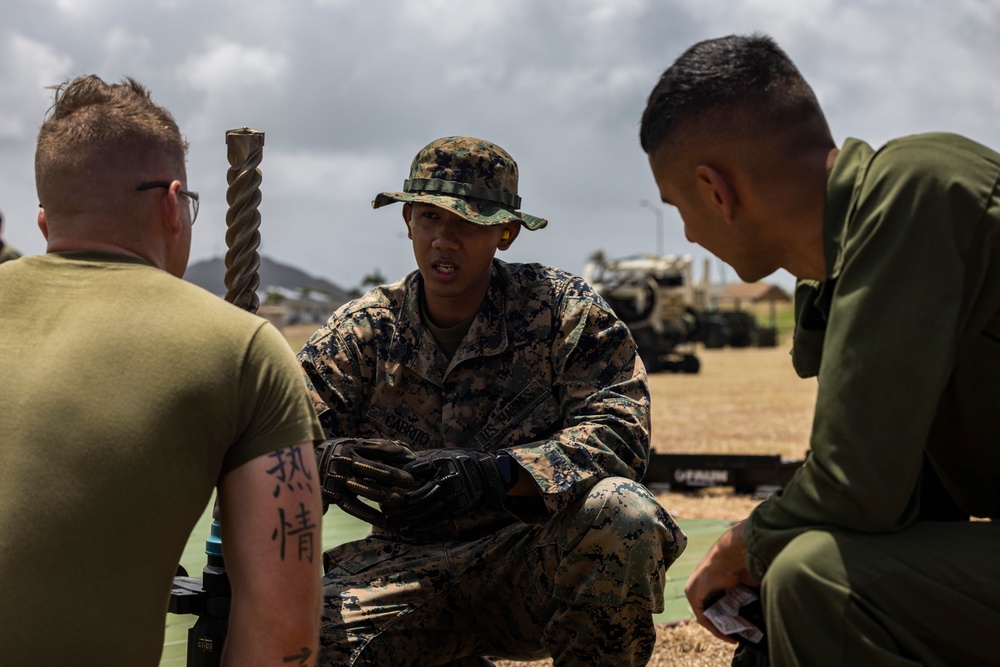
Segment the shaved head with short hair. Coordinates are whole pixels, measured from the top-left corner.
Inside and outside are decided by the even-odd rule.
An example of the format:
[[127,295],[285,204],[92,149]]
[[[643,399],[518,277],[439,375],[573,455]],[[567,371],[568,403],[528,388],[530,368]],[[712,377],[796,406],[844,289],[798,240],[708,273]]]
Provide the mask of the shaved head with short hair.
[[55,100],[39,132],[35,161],[36,183],[40,202],[49,215],[66,211],[75,213],[93,204],[100,197],[114,197],[124,179],[138,183],[159,170],[161,176],[184,180],[187,144],[170,112],[154,103],[148,90],[132,78],[125,77],[120,84],[107,84],[94,74],[66,81],[55,88]]
[[650,156],[666,146],[675,147],[701,131],[717,133],[721,130],[744,136],[774,131],[823,115],[813,91],[790,59],[770,37],[758,33],[748,36],[729,36],[700,42],[687,49],[662,75],[650,95],[641,121],[640,140],[643,150]]
[[836,154],[836,146],[816,96],[788,55],[767,35],[755,34],[748,36],[732,35],[693,44],[664,72],[651,92],[641,120],[640,138],[663,202],[675,206],[684,222],[686,236],[730,264],[745,281],[757,280],[780,268],[800,270],[800,275],[821,276],[822,245],[814,245],[822,232],[822,213],[829,167]]

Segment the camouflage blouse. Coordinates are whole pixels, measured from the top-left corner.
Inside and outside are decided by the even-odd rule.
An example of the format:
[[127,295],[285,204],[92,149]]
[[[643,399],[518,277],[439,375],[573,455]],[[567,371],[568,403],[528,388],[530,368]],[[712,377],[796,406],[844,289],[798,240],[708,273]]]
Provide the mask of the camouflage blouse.
[[[600,479],[611,476],[640,479],[649,456],[649,396],[646,373],[628,329],[584,280],[560,270],[535,264],[509,264],[494,259],[489,289],[479,312],[453,358],[447,358],[420,319],[420,272],[414,272],[395,284],[378,287],[338,309],[304,346],[298,356],[324,430],[329,437],[375,437],[397,439],[416,450],[455,447],[491,452],[507,451],[527,470],[542,493],[549,514],[580,498]],[[513,520],[510,515],[483,509],[468,520],[468,527]]]

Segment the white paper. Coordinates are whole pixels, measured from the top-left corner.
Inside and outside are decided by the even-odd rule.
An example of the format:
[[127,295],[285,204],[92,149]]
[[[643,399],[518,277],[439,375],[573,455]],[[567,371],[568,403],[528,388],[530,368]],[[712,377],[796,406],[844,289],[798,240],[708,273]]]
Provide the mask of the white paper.
[[729,635],[739,635],[754,643],[759,643],[763,637],[763,633],[755,626],[738,615],[740,607],[759,599],[753,590],[743,585],[739,585],[727,591],[725,595],[704,611],[705,615],[722,634]]

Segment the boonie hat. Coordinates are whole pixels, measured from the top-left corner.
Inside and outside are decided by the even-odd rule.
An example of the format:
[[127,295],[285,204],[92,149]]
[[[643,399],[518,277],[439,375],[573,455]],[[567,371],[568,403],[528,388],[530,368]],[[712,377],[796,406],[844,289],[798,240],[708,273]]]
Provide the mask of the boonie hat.
[[517,193],[518,165],[507,152],[491,142],[471,137],[453,136],[435,140],[418,152],[411,165],[409,178],[404,181],[402,192],[385,192],[378,194],[372,202],[372,208],[378,208],[394,202],[416,202],[429,204],[445,208],[473,223],[492,226],[516,220],[529,230],[541,229],[547,225],[547,220],[520,212],[521,199]]

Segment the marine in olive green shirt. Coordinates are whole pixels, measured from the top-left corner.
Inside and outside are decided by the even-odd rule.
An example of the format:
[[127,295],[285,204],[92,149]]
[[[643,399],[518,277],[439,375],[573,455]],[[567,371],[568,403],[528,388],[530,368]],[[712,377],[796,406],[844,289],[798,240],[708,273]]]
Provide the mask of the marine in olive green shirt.
[[[5,371],[0,386],[0,430],[4,437],[0,453],[0,617],[0,664],[53,664],[152,665],[160,658],[171,581],[192,527],[225,475],[259,457],[279,463],[288,444],[323,438],[290,349],[280,333],[263,320],[134,257],[98,251],[77,251],[28,257],[0,266],[0,364]],[[112,620],[127,611],[126,632]]]
[[969,521],[969,517],[997,518],[1000,506],[1000,154],[956,134],[928,134],[897,139],[876,150],[853,138],[837,146],[814,92],[793,63],[770,37],[759,34],[708,39],[691,46],[663,73],[650,95],[639,134],[662,200],[678,209],[688,238],[730,264],[742,279],[753,283],[782,268],[801,280],[796,293],[797,324],[792,355],[798,374],[819,379],[809,458],[785,488],[723,534],[698,563],[684,587],[697,621],[722,640],[733,641],[705,614],[715,595],[739,584],[760,588],[769,661],[774,665],[996,665],[995,633],[1000,626],[1000,526],[994,521]]
[[[1000,509],[1000,154],[955,135],[931,134],[895,140],[877,151],[857,140],[847,140],[830,176],[823,237],[829,277],[821,283],[800,283],[796,295],[797,323],[792,360],[801,377],[818,376],[819,389],[808,458],[790,485],[754,510],[744,528],[750,572],[763,580],[774,664],[797,664],[810,649],[815,664],[894,664],[899,655],[927,665],[984,664],[996,659],[993,635],[1000,622],[1000,527],[994,522],[968,522],[969,516],[997,519]],[[802,642],[807,648],[791,647],[818,623],[841,629]],[[865,641],[845,644],[843,630]]]
[[831,525],[870,533],[903,529],[923,512],[948,508],[921,507],[914,499],[922,479],[923,452],[962,515],[995,518],[1000,514],[1000,192],[1000,154],[956,135],[934,134],[897,139],[876,152],[865,143],[849,138],[842,149],[830,178],[825,221],[825,250],[830,277],[821,284],[801,284],[796,295],[798,319],[792,360],[800,377],[818,376],[819,388],[809,460],[784,493],[762,504],[752,515],[746,533],[752,569],[761,577],[774,556],[797,533],[812,525]]

